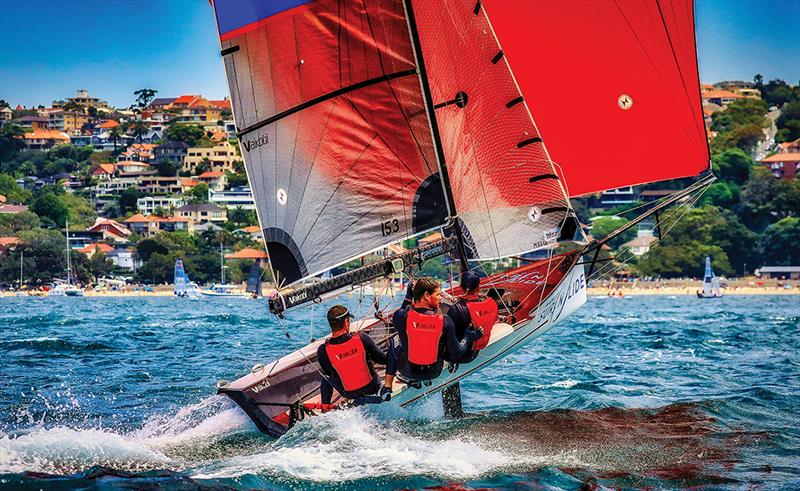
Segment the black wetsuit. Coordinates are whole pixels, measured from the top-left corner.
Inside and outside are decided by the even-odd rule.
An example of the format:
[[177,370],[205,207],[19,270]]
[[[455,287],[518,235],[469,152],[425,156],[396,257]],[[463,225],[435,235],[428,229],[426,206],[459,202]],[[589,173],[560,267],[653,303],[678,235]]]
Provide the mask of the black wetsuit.
[[[430,380],[439,376],[443,368],[444,360],[458,359],[471,350],[472,342],[456,336],[455,327],[452,321],[447,315],[443,316],[443,329],[439,344],[437,361],[429,365],[416,365],[407,361],[407,350],[408,340],[406,330],[406,320],[409,309],[398,309],[393,316],[393,326],[398,335],[399,342],[396,346],[394,342],[390,343],[389,358],[386,373],[393,376],[398,369],[402,378],[409,381]],[[415,308],[420,314],[434,315],[438,313],[436,310]]]
[[323,378],[320,387],[322,404],[330,404],[334,389],[348,399],[353,399],[355,403],[359,403],[358,399],[364,396],[377,394],[382,384],[372,364],[377,363],[383,365],[387,365],[387,356],[366,333],[358,333],[363,344],[367,357],[367,364],[373,376],[372,382],[362,389],[355,391],[345,391],[340,378],[330,361],[325,347],[327,343],[336,344],[341,344],[351,339],[354,333],[350,333],[332,338],[318,347],[317,356],[321,369],[327,378]]
[[[467,303],[471,301],[480,301],[485,299],[474,294],[474,296],[464,297],[460,298],[457,302],[449,307],[447,315],[453,321],[455,328],[455,332],[459,339],[463,339],[467,329],[472,328],[472,319],[468,308]],[[448,361],[460,363],[467,363],[474,360],[477,356],[479,351],[468,350],[460,359],[448,359]]]

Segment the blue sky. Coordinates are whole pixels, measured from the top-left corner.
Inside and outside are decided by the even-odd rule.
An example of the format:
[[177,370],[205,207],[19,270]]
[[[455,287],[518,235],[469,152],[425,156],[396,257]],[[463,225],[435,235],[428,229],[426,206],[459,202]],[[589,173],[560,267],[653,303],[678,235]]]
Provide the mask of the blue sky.
[[[76,89],[83,88],[117,106],[128,106],[133,100],[133,91],[144,87],[157,89],[163,97],[193,93],[216,99],[228,95],[211,8],[205,0],[0,0],[0,97],[16,105],[49,105],[53,100],[73,96]],[[700,70],[703,83],[729,79],[750,80],[759,71],[767,79],[782,78],[795,84],[800,80],[800,0],[698,0],[696,8]]]

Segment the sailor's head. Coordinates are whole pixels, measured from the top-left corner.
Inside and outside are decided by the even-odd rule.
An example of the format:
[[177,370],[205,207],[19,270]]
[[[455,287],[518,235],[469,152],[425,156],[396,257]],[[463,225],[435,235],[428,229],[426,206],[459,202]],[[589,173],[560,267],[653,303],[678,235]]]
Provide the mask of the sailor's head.
[[438,309],[440,304],[441,296],[441,289],[438,281],[430,277],[420,277],[414,283],[413,290],[413,294],[415,306],[423,308]]
[[354,317],[344,305],[335,305],[328,310],[327,317],[332,333],[345,332],[349,331],[350,323],[350,319]]
[[478,274],[473,271],[467,271],[462,274],[460,281],[460,286],[464,294],[468,294],[475,293],[479,289],[480,283],[480,278]]

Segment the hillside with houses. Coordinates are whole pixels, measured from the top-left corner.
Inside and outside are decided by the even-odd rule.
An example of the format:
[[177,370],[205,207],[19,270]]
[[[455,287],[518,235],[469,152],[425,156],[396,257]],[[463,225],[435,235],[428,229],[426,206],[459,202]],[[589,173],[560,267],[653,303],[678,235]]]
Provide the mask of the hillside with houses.
[[[229,100],[212,100],[196,94],[161,98],[155,89],[138,89],[129,108],[115,108],[84,89],[46,106],[24,107],[0,100],[0,284],[11,284],[18,279],[20,254],[29,285],[44,285],[62,273],[64,230],[69,223],[69,241],[78,280],[89,285],[104,277],[119,276],[146,283],[170,283],[175,258],[183,258],[187,273],[199,282],[213,282],[219,274],[219,244],[231,262],[227,274],[231,281],[241,281],[254,261],[264,259],[262,238],[238,143]],[[716,269],[725,276],[749,275],[762,266],[798,266],[797,245],[800,241],[800,182],[800,88],[775,79],[766,83],[759,74],[753,82],[731,81],[702,85],[703,112],[717,180],[656,249],[651,247],[656,241],[656,223],[646,223],[611,242],[607,253],[626,258],[618,274],[634,277],[697,277],[704,256],[713,256]],[[683,183],[667,182],[646,186],[616,189],[574,200],[574,206],[587,234],[600,239],[633,217],[628,211],[661,198],[682,187]],[[445,268],[437,261],[426,265],[426,272],[442,276]],[[653,135],[653,151],[668,143]]]

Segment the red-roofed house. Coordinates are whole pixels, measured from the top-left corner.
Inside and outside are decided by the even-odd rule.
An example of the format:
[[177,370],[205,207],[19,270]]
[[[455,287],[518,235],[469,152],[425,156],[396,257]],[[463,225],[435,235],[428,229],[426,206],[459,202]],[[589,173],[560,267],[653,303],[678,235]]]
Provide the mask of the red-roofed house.
[[132,232],[127,227],[116,221],[106,218],[98,217],[93,225],[86,230],[90,231],[103,233],[103,240],[112,240],[118,243],[125,243]]
[[109,130],[115,127],[120,126],[119,122],[118,122],[114,120],[106,120],[96,126],[99,128],[104,131]]
[[263,251],[251,248],[245,248],[238,251],[230,254],[226,254],[225,257],[226,259],[239,260],[263,260],[268,259],[267,253]]
[[21,135],[27,148],[41,150],[48,149],[56,145],[61,144],[70,143],[69,135],[61,131],[45,129],[35,129],[34,131]]
[[137,143],[133,143],[123,152],[118,157],[118,161],[131,161],[148,162],[153,160],[155,144]]
[[792,153],[779,153],[761,160],[761,163],[766,166],[776,177],[786,179],[796,179],[800,172],[800,153],[796,152]]
[[745,96],[726,90],[710,90],[701,93],[703,103],[710,103],[724,106],[741,99],[745,99]]
[[261,228],[257,225],[253,225],[236,230],[235,233],[244,235],[248,235],[254,240],[262,240],[263,236]]
[[106,181],[111,180],[116,170],[114,164],[100,163],[92,172],[92,176],[96,177],[100,180]]
[[194,178],[201,182],[206,184],[210,190],[220,191],[224,189],[227,182],[227,177],[225,173],[218,171],[207,171]]
[[231,104],[230,100],[226,98],[227,99],[221,100],[209,100],[208,102],[214,107],[224,110],[230,111],[231,109]]
[[778,153],[800,153],[800,138],[799,138],[791,142],[786,142],[778,144]]
[[99,251],[105,254],[109,254],[110,252],[115,251],[113,247],[107,244],[103,243],[92,243],[94,244],[89,244],[82,248],[77,251],[83,253],[90,258],[97,252]]
[[124,221],[133,231],[146,236],[153,236],[160,231],[182,231],[193,232],[194,219],[180,216],[166,217],[161,217],[153,215],[147,216],[140,214],[135,214]]

